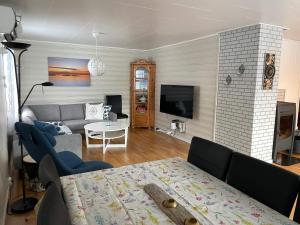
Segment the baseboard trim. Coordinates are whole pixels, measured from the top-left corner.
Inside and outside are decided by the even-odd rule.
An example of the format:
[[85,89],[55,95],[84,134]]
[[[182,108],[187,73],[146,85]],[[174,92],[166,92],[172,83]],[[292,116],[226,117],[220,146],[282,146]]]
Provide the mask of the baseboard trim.
[[173,137],[188,143],[190,144],[191,142],[191,140],[189,139],[175,134]]
[[175,134],[173,133],[172,135],[167,132],[170,132],[171,130],[159,128],[160,127],[155,127],[155,132],[161,132],[167,135],[177,139],[181,140],[190,144],[191,143],[191,139],[183,137],[175,133]]

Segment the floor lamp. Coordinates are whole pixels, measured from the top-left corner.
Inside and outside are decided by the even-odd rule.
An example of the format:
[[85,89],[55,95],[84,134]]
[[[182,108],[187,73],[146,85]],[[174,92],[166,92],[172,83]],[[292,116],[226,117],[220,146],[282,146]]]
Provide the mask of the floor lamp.
[[[31,46],[30,44],[17,42],[1,42],[12,55],[14,60],[14,65],[16,77],[16,81],[18,100],[18,118],[21,123],[22,120],[21,115],[22,109],[24,105],[34,88],[39,85],[44,86],[51,86],[54,85],[50,82],[46,82],[38,84],[33,85],[31,89],[27,95],[23,103],[21,105],[21,69],[20,62],[22,54]],[[33,210],[38,200],[35,198],[30,197],[26,197],[25,187],[24,172],[23,156],[24,156],[22,144],[20,140],[21,157],[21,161],[22,183],[22,198],[18,200],[13,203],[12,204],[10,208],[13,213],[25,213],[25,212]]]

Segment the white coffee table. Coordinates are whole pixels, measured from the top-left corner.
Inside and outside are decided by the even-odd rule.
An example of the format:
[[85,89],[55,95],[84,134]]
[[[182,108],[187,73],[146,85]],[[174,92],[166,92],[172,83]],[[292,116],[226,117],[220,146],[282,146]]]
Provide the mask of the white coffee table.
[[[118,148],[122,147],[126,149],[127,145],[128,134],[128,130],[129,124],[128,119],[121,119],[119,120],[114,122],[110,121],[98,122],[88,124],[84,126],[85,130],[86,142],[87,148],[103,147],[103,153],[105,154],[106,151],[108,147],[113,148]],[[125,139],[124,143],[120,144],[111,144],[110,141],[112,139],[120,138],[122,137],[126,138]],[[104,144],[92,144],[89,142],[89,138],[94,139],[102,140]]]

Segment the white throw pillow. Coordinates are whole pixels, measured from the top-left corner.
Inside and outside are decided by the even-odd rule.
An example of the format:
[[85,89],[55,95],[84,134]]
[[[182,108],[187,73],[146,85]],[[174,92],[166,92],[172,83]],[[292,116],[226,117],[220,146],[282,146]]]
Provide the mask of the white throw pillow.
[[86,103],[86,111],[85,120],[103,120],[103,114],[104,112],[103,103],[98,104],[94,104]]

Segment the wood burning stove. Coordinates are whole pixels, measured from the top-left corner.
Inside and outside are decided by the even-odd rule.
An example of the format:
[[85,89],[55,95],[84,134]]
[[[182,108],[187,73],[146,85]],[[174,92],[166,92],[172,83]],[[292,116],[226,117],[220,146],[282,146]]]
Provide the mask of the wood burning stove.
[[282,102],[277,102],[276,116],[274,133],[273,152],[272,156],[273,158],[273,162],[282,165],[290,165],[299,162],[299,160],[293,157],[293,147],[295,127],[296,113],[296,103]]

